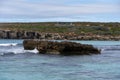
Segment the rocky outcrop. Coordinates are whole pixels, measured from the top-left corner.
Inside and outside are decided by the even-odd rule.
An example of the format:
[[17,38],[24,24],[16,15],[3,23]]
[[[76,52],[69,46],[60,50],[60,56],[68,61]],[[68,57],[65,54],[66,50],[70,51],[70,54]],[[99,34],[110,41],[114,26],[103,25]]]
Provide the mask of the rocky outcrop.
[[99,51],[96,47],[95,49],[92,45],[88,45],[72,42],[60,42],[46,41],[42,41],[28,40],[24,40],[23,45],[24,45],[24,49],[27,50],[32,50],[36,48],[38,48],[36,49],[40,52],[38,53],[45,54],[53,54],[68,55],[83,55],[96,54],[100,54],[100,49]]
[[0,30],[0,38],[3,39],[38,39],[39,38],[39,34],[37,32],[31,31],[18,31],[4,30]]
[[72,32],[70,33],[43,33],[39,32],[35,31],[37,32],[33,31],[18,31],[4,30],[0,30],[0,39],[33,39],[48,40],[120,40],[120,35],[116,36],[108,35],[102,35],[88,34],[79,34],[79,35]]

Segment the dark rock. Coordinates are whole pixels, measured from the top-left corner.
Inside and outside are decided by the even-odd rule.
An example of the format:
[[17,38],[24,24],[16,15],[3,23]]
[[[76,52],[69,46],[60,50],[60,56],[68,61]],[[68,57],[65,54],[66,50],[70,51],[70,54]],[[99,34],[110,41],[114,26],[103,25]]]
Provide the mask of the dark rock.
[[96,47],[95,49],[92,45],[88,45],[72,42],[59,42],[45,41],[40,41],[28,40],[24,40],[23,45],[24,45],[24,49],[31,50],[35,49],[36,47],[37,49],[39,52],[39,53],[46,54],[54,54],[69,55],[83,55],[96,54],[100,54],[100,49],[99,51]]
[[24,40],[23,45],[24,43],[24,49],[27,50],[34,50],[36,46],[35,42],[36,44],[36,42],[32,40],[26,41],[28,40]]

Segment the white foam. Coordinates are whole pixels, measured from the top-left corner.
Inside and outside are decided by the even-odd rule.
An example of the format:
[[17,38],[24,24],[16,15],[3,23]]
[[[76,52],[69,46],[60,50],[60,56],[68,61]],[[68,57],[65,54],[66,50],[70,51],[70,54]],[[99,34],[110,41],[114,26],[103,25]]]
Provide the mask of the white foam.
[[0,46],[16,46],[18,44],[16,43],[7,43],[3,44],[0,44]]
[[9,52],[13,52],[14,54],[27,53],[33,53],[37,54],[39,52],[36,48],[33,50],[24,50],[24,48],[19,48],[15,49],[9,50]]
[[35,53],[36,54],[40,52],[35,48],[34,50],[24,50],[24,53],[27,52]]
[[37,54],[39,52],[36,48],[33,50],[24,50],[24,48],[17,48],[13,49],[9,49],[5,51],[2,51],[0,54],[0,56],[7,54],[12,54],[10,53],[17,54],[23,54],[32,53]]
[[16,54],[24,53],[24,49],[22,48],[15,48],[17,49],[12,49],[11,53],[12,51],[15,55]]

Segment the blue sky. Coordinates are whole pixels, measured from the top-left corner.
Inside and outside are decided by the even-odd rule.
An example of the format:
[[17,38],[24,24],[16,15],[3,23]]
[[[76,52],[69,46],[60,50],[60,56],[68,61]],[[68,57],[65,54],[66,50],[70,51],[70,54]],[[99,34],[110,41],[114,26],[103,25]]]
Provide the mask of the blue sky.
[[0,22],[45,22],[62,21],[80,21],[101,22],[120,22],[120,0],[0,0]]

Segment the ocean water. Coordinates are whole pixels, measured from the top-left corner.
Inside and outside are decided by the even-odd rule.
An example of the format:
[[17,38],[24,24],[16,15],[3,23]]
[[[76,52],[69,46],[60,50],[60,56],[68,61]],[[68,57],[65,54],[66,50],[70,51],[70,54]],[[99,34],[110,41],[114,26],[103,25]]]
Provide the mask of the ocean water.
[[68,56],[52,55],[48,55],[36,54],[39,52],[36,50],[31,50],[33,51],[28,50],[24,50],[23,48],[22,41],[24,40],[0,40],[0,80],[120,80],[120,41],[73,41],[76,42],[86,44],[91,44],[100,49],[101,49],[101,54],[97,55],[93,55],[75,56]]

